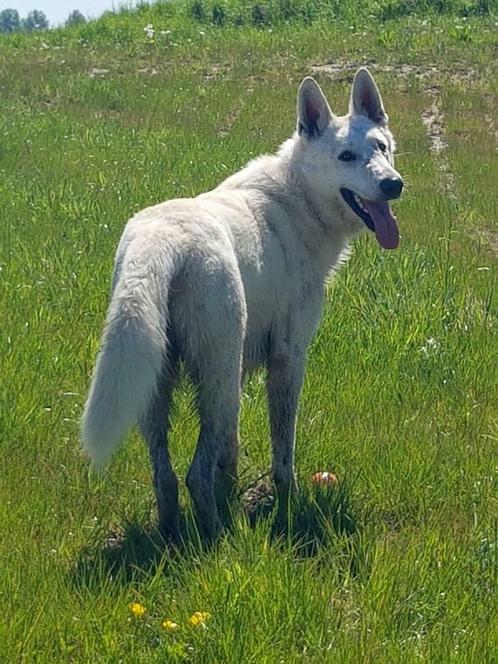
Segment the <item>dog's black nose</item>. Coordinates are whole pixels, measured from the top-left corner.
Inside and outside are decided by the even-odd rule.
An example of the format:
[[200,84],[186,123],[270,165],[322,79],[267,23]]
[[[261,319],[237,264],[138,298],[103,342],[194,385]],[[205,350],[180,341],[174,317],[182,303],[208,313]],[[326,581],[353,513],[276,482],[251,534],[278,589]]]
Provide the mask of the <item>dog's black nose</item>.
[[403,180],[400,178],[386,178],[380,182],[380,188],[386,199],[393,199],[398,198],[401,194],[403,187]]

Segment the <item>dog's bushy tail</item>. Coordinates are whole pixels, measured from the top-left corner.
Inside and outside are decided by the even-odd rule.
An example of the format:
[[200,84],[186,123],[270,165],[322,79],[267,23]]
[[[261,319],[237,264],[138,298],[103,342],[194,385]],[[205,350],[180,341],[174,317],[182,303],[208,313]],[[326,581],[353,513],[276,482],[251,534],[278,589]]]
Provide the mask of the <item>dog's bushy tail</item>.
[[89,455],[95,467],[100,468],[105,464],[138,418],[145,410],[156,388],[166,350],[166,312],[161,310],[161,297],[151,275],[128,275],[121,276],[117,282],[108,312],[101,348],[94,372],[82,419],[81,436],[83,446]]

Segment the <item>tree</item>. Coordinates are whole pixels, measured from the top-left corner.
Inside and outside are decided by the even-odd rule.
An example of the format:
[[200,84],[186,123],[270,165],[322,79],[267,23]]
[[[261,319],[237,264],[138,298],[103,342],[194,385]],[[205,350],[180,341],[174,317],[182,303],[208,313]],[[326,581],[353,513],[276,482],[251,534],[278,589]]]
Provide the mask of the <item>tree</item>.
[[0,12],[0,33],[12,33],[20,30],[21,23],[18,11],[14,9],[6,9]]
[[74,9],[69,15],[65,23],[65,27],[69,27],[86,23],[86,18],[78,9]]
[[49,24],[48,20],[46,16],[43,11],[38,10],[34,10],[30,12],[22,22],[23,29],[27,32],[32,32],[36,30],[48,29]]

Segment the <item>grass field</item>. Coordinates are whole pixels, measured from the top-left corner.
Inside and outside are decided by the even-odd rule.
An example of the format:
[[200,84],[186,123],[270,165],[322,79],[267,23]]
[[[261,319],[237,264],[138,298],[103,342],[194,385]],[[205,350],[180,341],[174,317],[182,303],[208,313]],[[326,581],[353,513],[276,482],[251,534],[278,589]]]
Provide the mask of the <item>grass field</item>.
[[[498,391],[497,370],[498,146],[497,15],[461,10],[401,16],[403,3],[367,3],[383,10],[383,21],[348,2],[342,17],[320,15],[255,27],[227,19],[223,28],[212,24],[212,11],[193,19],[186,4],[162,5],[107,17],[82,28],[0,40],[0,203],[1,207],[0,296],[3,332],[0,336],[0,602],[0,658],[1,662],[173,662],[263,664],[310,662],[498,662]],[[165,554],[159,542],[148,459],[140,436],[132,434],[101,478],[92,473],[78,443],[78,423],[98,345],[108,297],[114,251],[128,216],[150,203],[205,191],[258,153],[274,150],[294,129],[296,88],[304,74],[315,74],[337,114],[346,112],[351,76],[359,64],[369,64],[381,89],[399,147],[397,166],[407,181],[405,196],[395,205],[403,239],[397,252],[384,253],[370,235],[357,240],[350,261],[329,287],[322,324],[311,348],[298,428],[297,464],[301,487],[286,537],[272,538],[271,515],[250,527],[236,504],[234,527],[208,552],[199,545],[191,517],[186,551],[176,556]],[[242,417],[241,489],[251,486],[269,468],[269,439],[262,373],[246,384]],[[178,390],[171,453],[179,476],[184,477],[193,451],[198,427],[188,384]],[[310,475],[326,468],[341,478],[336,490],[313,490]],[[188,624],[195,611],[210,613],[200,626]],[[131,612],[133,602],[147,608],[142,617]],[[165,619],[178,623],[175,630],[162,626]]]

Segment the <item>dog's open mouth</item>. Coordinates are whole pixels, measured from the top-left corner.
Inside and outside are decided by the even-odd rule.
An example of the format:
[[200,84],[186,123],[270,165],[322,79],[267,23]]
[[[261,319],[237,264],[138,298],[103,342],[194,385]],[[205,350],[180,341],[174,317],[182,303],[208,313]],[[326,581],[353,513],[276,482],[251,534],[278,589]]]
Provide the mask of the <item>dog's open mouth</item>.
[[367,227],[375,233],[378,241],[381,246],[386,249],[396,249],[399,243],[399,233],[395,217],[392,215],[388,201],[378,203],[364,199],[349,189],[341,188],[340,191],[343,198],[349,206],[363,221]]

